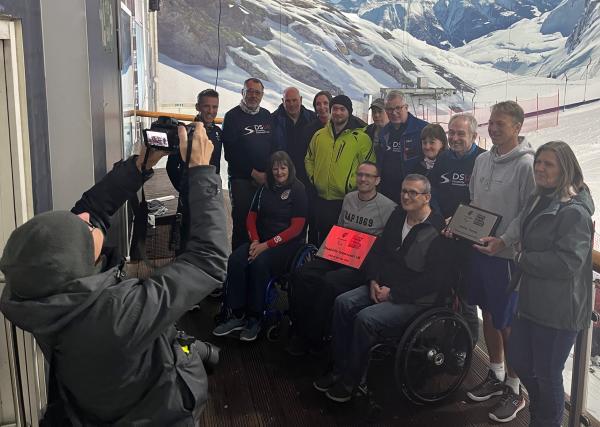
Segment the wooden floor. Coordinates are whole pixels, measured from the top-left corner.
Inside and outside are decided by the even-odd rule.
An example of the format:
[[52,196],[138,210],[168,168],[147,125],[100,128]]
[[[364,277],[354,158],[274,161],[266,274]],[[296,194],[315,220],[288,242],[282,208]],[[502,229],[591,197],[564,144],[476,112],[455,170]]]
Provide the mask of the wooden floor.
[[[495,400],[474,405],[466,400],[465,391],[480,382],[487,370],[482,351],[477,349],[470,372],[461,389],[447,401],[437,406],[416,406],[407,401],[396,388],[391,377],[391,364],[387,361],[379,362],[371,368],[369,376],[370,388],[381,407],[381,412],[370,411],[365,398],[343,404],[332,402],[312,387],[312,381],[326,369],[326,358],[311,356],[298,358],[290,356],[283,350],[287,342],[284,336],[280,342],[269,342],[263,334],[257,342],[247,343],[231,338],[216,338],[209,333],[213,326],[212,318],[218,309],[218,304],[213,301],[204,301],[199,308],[187,314],[178,325],[188,332],[221,348],[221,360],[209,379],[210,399],[203,416],[203,426],[352,426],[368,425],[381,426],[486,426],[494,423],[488,420],[488,412]],[[510,426],[527,426],[528,410],[523,409],[517,419],[503,425]]]

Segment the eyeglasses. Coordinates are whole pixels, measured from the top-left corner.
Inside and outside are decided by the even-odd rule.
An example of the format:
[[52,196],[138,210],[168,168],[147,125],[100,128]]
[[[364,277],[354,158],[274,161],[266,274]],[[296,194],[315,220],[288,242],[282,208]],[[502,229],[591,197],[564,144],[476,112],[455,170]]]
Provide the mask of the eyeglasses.
[[385,109],[386,113],[400,113],[404,108],[408,108],[408,105],[404,104],[406,105],[391,107],[386,107]]
[[449,130],[447,133],[448,136],[450,137],[457,136],[461,138],[463,138],[467,136],[467,133],[463,131],[461,131],[457,132]]
[[408,198],[414,199],[419,195],[429,194],[429,192],[418,192],[414,190],[410,190],[402,189],[401,192],[402,195],[407,195],[410,197]]
[[263,91],[254,89],[244,89],[244,94],[253,95],[262,95],[263,93]]
[[363,178],[374,179],[378,177],[378,175],[374,174],[364,173],[360,172],[356,174],[357,179],[358,178]]

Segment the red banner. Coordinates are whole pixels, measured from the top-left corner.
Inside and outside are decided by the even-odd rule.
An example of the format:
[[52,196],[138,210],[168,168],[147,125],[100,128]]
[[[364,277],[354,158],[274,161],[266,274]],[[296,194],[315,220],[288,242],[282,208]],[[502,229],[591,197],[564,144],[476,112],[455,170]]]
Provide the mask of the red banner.
[[354,268],[360,268],[376,239],[376,236],[342,227],[334,225],[317,253],[319,257]]

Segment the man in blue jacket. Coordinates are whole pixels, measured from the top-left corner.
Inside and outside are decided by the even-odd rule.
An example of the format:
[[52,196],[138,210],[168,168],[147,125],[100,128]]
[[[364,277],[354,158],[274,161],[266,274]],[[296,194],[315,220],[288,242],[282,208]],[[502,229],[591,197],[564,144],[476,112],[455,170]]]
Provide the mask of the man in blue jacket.
[[400,204],[400,198],[398,190],[401,186],[403,179],[412,168],[423,156],[420,135],[422,130],[428,123],[415,117],[408,112],[408,105],[405,101],[404,96],[400,91],[393,90],[388,93],[385,103],[385,110],[390,122],[381,130],[379,138],[379,146],[376,155],[378,165],[381,171],[381,177],[380,192],[398,204]]

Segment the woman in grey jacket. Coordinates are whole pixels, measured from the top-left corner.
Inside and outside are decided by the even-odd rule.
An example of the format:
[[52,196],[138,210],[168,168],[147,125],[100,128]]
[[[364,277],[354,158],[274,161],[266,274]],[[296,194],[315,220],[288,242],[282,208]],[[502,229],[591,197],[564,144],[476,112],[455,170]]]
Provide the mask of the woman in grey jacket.
[[486,249],[493,251],[515,244],[517,249],[515,260],[520,270],[512,279],[511,286],[519,292],[518,314],[513,324],[508,351],[508,362],[515,370],[528,391],[530,400],[530,426],[559,427],[562,421],[564,404],[562,371],[578,331],[589,327],[592,308],[592,243],[593,226],[591,218],[594,206],[577,160],[569,145],[561,141],[552,141],[541,146],[536,152],[534,166],[536,190],[519,217],[500,238],[490,237],[482,240],[489,242]]

